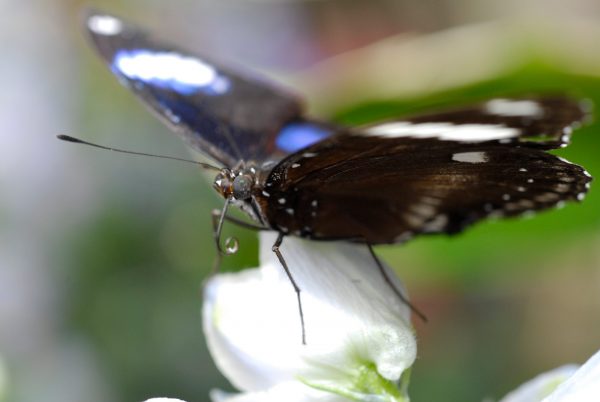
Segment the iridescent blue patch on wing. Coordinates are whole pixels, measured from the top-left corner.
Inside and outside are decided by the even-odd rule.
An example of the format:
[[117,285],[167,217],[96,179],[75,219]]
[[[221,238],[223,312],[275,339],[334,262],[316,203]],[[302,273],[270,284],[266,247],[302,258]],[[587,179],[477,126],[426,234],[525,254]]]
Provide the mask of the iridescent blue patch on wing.
[[121,50],[115,54],[111,67],[115,72],[132,80],[138,81],[161,88],[172,90],[182,95],[191,95],[198,92],[208,95],[220,95],[226,93],[229,89],[231,84],[228,78],[222,75],[212,66],[196,58],[182,55],[175,52],[160,52],[143,49]]
[[316,143],[326,138],[331,135],[332,131],[324,128],[313,123],[305,122],[300,122],[298,123],[291,123],[283,127],[276,139],[276,144],[278,148],[286,152],[292,153]]

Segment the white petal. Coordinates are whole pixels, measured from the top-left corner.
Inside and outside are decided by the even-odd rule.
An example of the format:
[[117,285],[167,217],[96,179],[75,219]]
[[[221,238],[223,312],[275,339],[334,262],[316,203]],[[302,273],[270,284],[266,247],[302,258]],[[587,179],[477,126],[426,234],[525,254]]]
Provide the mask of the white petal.
[[[285,337],[292,337],[298,342],[300,333],[294,304],[288,300],[288,292],[283,291],[275,283],[274,290],[269,289],[269,285],[261,280],[260,269],[243,270],[238,274],[223,274],[211,279],[205,289],[203,315],[204,329],[210,351],[218,367],[236,388],[246,391],[254,391],[268,388],[280,382],[292,379],[297,367],[302,364],[299,358],[299,349],[301,345],[297,342],[287,349],[273,345],[278,350],[273,353],[274,349],[268,345],[274,330],[278,333],[286,332]],[[288,308],[289,312],[287,316],[273,317],[270,310],[274,307]]]
[[586,362],[583,366],[579,367],[576,365],[567,365],[540,375],[526,383],[503,398],[500,402],[569,402],[573,401],[580,402],[594,402],[599,400],[600,390],[600,350]]
[[245,391],[263,391],[285,382],[296,381],[299,377],[308,382],[340,383],[352,377],[362,364],[372,363],[382,377],[395,382],[413,362],[416,354],[416,344],[409,318],[411,313],[386,283],[366,247],[340,242],[313,242],[290,237],[284,239],[281,251],[302,292],[306,329],[307,345],[301,345],[301,330],[295,292],[271,249],[276,236],[266,233],[261,235],[261,269],[246,270],[238,274],[220,275],[210,281],[206,289],[204,309],[204,328],[212,355],[221,370],[238,389]]
[[210,395],[212,402],[308,402],[346,402],[349,400],[335,395],[316,391],[298,382],[286,382],[273,387],[266,391],[231,394],[218,390],[213,390]]
[[167,398],[152,398],[145,401],[143,402],[186,402],[184,401],[179,399]]
[[566,365],[539,375],[521,386],[504,397],[500,402],[539,402],[549,395],[564,381],[574,374],[578,367],[575,365]]
[[582,366],[567,380],[560,385],[548,398],[544,399],[544,402],[565,402],[569,401],[586,402],[594,402],[600,400],[600,351],[593,356]]

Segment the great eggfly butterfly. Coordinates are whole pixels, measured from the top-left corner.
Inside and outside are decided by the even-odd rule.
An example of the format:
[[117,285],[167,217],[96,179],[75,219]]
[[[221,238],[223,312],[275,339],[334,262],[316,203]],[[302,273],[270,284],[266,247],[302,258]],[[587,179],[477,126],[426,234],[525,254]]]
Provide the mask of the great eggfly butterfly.
[[495,99],[471,106],[360,127],[346,127],[307,118],[298,99],[271,84],[158,40],[120,19],[101,13],[90,13],[86,19],[86,26],[97,49],[115,75],[192,147],[223,166],[213,185],[227,201],[217,228],[218,235],[230,201],[238,206],[256,222],[256,227],[280,232],[276,247],[287,234],[318,240],[345,239],[372,245],[404,242],[414,235],[428,233],[457,233],[477,221],[489,216],[515,216],[560,205],[566,200],[582,200],[592,179],[585,169],[544,151],[568,145],[572,131],[587,115],[582,104],[564,96],[544,96],[519,99]]

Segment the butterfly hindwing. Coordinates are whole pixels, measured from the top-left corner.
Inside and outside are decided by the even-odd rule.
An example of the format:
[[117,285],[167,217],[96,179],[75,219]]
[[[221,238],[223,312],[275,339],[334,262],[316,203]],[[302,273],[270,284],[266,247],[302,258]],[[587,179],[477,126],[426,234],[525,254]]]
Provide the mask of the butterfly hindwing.
[[114,74],[166,122],[168,126],[181,135],[191,146],[226,166],[233,167],[241,160],[264,161],[270,159],[277,160],[288,153],[276,146],[276,138],[286,126],[300,120],[302,106],[296,97],[258,79],[248,77],[203,57],[159,41],[132,25],[112,16],[91,11],[86,19],[86,27],[96,48],[108,64]]

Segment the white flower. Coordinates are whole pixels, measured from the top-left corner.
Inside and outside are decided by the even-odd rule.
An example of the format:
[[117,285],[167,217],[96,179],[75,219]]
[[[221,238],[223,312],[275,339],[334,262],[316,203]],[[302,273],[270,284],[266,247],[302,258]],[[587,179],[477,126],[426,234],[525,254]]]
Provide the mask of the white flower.
[[145,401],[143,402],[186,402],[184,401],[179,399],[167,398],[152,398]]
[[[384,280],[366,246],[341,242],[317,242],[288,237],[284,239],[280,250],[300,288],[305,319],[306,345],[301,344],[301,329],[296,296],[292,286],[271,248],[275,240],[274,233],[261,233],[260,267],[234,274],[222,274],[212,278],[206,286],[203,315],[205,332],[210,350],[217,365],[232,384],[244,393],[231,396],[218,391],[212,394],[213,400],[233,402],[268,401],[398,401],[406,400],[404,374],[414,361],[416,354],[416,342],[410,321],[410,312]],[[386,268],[398,289],[401,285],[392,272]]]
[[540,375],[526,383],[503,398],[500,402],[596,402],[600,400],[600,352],[596,352],[583,366],[569,365],[561,367]]

